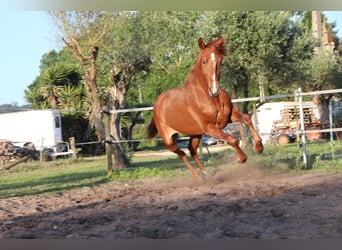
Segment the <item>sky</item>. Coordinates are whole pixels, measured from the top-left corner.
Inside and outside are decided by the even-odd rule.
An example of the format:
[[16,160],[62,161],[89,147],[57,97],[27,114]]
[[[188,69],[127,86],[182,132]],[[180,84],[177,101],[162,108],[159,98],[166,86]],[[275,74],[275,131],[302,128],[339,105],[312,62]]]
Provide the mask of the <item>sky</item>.
[[[0,11],[0,30],[1,34],[0,45],[1,54],[0,79],[0,104],[9,104],[21,106],[27,104],[24,96],[24,92],[27,88],[36,78],[40,73],[39,67],[42,56],[52,50],[58,51],[61,47],[61,43],[57,41],[56,30],[49,17],[45,12],[37,11]],[[326,11],[323,13],[327,16],[328,22],[336,22],[336,30],[338,30],[338,37],[342,38],[342,11]]]
[[39,67],[42,56],[52,50],[59,51],[55,28],[46,12],[34,11],[0,11],[0,30],[1,34],[0,45],[1,56],[0,79],[0,104],[13,104],[22,105],[26,104],[24,96],[24,91],[36,78],[40,73]]

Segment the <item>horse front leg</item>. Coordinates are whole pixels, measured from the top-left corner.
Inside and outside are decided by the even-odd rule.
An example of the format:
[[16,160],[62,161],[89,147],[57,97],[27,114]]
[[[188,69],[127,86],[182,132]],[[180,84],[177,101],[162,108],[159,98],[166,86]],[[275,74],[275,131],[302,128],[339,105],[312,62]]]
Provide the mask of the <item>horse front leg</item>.
[[236,107],[233,107],[232,112],[232,116],[231,118],[232,122],[241,122],[245,124],[248,128],[252,134],[254,140],[253,147],[254,151],[259,154],[263,152],[264,147],[261,138],[256,130],[253,125],[249,115],[239,112]]
[[214,125],[209,125],[207,129],[206,134],[210,136],[214,137],[223,141],[224,141],[235,149],[238,155],[237,160],[239,163],[243,163],[247,161],[247,156],[242,150],[239,146],[239,142],[238,139],[229,134],[224,133],[221,129],[216,128],[216,126]]

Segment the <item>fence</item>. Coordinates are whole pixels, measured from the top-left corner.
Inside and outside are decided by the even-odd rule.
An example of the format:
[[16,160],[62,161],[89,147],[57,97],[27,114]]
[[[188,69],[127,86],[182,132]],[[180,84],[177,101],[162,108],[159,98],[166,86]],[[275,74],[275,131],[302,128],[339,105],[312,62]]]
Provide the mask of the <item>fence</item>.
[[[249,102],[257,102],[261,103],[265,102],[269,100],[277,99],[290,98],[294,98],[298,105],[300,113],[300,129],[301,130],[297,131],[301,139],[303,155],[303,163],[306,169],[307,165],[307,149],[306,138],[305,134],[313,132],[311,131],[305,130],[303,119],[304,121],[303,106],[303,97],[306,96],[318,95],[327,94],[333,94],[342,93],[342,89],[326,90],[322,91],[304,92],[299,88],[295,93],[290,94],[286,94],[267,96],[263,96],[247,98],[232,99],[232,103]],[[333,133],[342,131],[342,128],[334,128],[332,118],[332,106],[330,102],[330,111],[329,128],[325,129],[316,129],[317,132],[322,133],[330,133],[330,140],[333,140]],[[119,113],[129,112],[148,111],[152,111],[154,107],[145,107],[143,108],[122,109],[118,110],[105,110],[104,114],[105,113],[109,114],[114,112]],[[111,141],[110,143],[135,142],[140,142],[145,140],[143,139],[141,140],[131,140]],[[97,141],[91,142],[84,142],[74,143],[73,146],[81,146],[81,145],[101,143]],[[248,135],[241,135],[244,136],[250,136]],[[180,139],[185,139],[184,137]]]
[[[233,99],[232,102],[234,103],[254,101],[258,101],[261,103],[274,99],[280,99],[287,98],[291,97],[296,99],[299,108],[300,114],[300,130],[296,132],[298,133],[301,139],[301,145],[303,156],[303,164],[306,169],[307,167],[307,152],[306,133],[312,133],[312,130],[305,130],[304,124],[303,101],[303,97],[306,96],[342,93],[342,89],[329,90],[308,92],[302,92],[301,88],[298,88],[296,92],[292,94],[286,94],[267,96],[261,96],[257,97],[245,98]],[[330,113],[329,118],[329,129],[316,129],[315,131],[320,133],[324,133],[329,132],[330,134],[330,140],[333,140],[333,133],[336,132],[342,131],[342,128],[334,128],[332,118],[332,106],[330,101],[329,110]],[[117,113],[132,112],[145,111],[149,111],[153,110],[153,107],[146,107],[142,108],[125,109],[115,110],[110,110],[105,112],[110,113],[116,112]],[[123,140],[122,141],[118,141],[115,143],[126,142],[128,140]],[[142,140],[129,140],[132,141],[144,141]]]

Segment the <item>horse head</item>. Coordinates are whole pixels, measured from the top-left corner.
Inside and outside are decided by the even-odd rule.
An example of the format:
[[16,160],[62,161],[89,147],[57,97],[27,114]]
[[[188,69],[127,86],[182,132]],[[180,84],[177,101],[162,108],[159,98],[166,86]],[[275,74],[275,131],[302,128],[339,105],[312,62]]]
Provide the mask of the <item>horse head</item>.
[[219,95],[220,91],[220,85],[219,83],[221,71],[221,63],[223,58],[226,54],[226,50],[224,46],[224,39],[222,36],[219,38],[211,41],[207,44],[205,44],[202,38],[198,38],[198,45],[201,50],[197,61],[197,65],[201,70],[203,77],[208,85],[208,91],[210,96],[215,97]]

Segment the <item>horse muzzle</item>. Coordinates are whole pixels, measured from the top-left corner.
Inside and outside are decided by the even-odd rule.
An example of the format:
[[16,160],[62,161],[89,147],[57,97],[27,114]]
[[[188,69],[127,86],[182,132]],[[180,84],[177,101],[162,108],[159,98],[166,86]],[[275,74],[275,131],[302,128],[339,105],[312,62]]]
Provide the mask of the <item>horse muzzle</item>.
[[211,97],[217,97],[219,95],[220,91],[220,87],[217,87],[214,91],[212,87],[210,87],[208,88],[209,94]]

